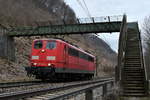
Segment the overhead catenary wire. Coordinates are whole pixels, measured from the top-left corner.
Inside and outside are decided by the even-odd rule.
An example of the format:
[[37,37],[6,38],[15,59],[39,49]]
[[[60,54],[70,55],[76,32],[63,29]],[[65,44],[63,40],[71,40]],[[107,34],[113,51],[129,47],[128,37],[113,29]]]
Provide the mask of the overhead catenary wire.
[[[95,22],[93,17],[92,17],[88,7],[85,1],[86,0],[76,0],[74,1],[78,1],[77,2],[81,7],[85,13],[86,15],[87,13],[87,15],[93,23]],[[101,36],[102,38],[101,39],[105,41],[108,45],[110,47],[112,47],[112,43],[110,43],[110,42],[104,35],[100,35],[96,33],[94,33],[96,36],[100,38]],[[109,17],[108,18],[109,20]]]
[[[91,15],[90,12],[88,11],[88,9],[84,0],[84,6],[83,6],[82,2],[80,0],[76,0],[78,3],[81,6],[85,13],[87,14],[87,16],[91,18]],[[85,6],[85,7],[84,7]]]
[[89,10],[87,5],[85,1],[86,0],[82,0],[84,4],[86,9],[87,9],[87,12],[90,18],[92,18],[92,17]]
[[[92,20],[92,17],[90,13],[90,12],[86,3],[85,0],[82,0],[84,4],[85,8],[83,7],[82,3],[80,2],[80,0],[77,0],[79,4],[81,5],[84,10],[86,10],[87,14],[91,19]],[[110,42],[109,41],[107,41],[106,37],[102,35],[100,36],[100,35],[96,34],[98,37],[101,37],[102,36],[105,42],[111,47]],[[86,9],[85,8],[86,8]]]
[[101,34],[102,35],[97,34],[96,35],[96,36],[101,37],[102,36],[103,37],[102,41],[103,39],[111,48],[111,43],[107,40],[105,36]]

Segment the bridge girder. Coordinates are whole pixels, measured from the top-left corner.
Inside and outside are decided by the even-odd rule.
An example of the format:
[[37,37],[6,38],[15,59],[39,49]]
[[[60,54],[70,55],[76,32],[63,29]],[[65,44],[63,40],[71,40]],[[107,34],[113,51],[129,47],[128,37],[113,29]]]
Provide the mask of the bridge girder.
[[8,35],[13,37],[26,36],[34,36],[51,35],[63,35],[76,34],[80,34],[97,33],[103,33],[116,32],[120,32],[121,22],[122,21],[117,21],[115,22],[108,22],[94,23],[78,24],[61,25],[55,25],[45,26],[31,27],[27,27],[13,28],[9,30]]

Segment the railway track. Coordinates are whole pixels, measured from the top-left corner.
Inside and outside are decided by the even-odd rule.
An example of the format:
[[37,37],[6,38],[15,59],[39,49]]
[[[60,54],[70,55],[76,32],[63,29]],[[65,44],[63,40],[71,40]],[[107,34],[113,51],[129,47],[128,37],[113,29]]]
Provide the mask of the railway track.
[[[25,99],[27,100],[69,100],[69,98],[71,98],[75,96],[80,95],[84,96],[83,93],[84,93],[92,88],[100,87],[101,86],[108,83],[112,82],[112,80],[108,80],[103,82],[98,83],[88,84],[83,86],[81,85],[80,87],[80,85],[76,87],[66,88],[68,89],[63,89],[59,91],[56,91],[50,92],[44,95],[37,96],[30,98]],[[94,100],[92,99],[87,99],[90,100]],[[101,92],[103,92],[102,90]]]
[[25,98],[31,98],[35,96],[44,95],[48,93],[63,91],[70,89],[73,90],[71,89],[79,88],[79,89],[86,86],[90,86],[91,84],[91,86],[96,84],[108,81],[113,80],[112,78],[108,78],[104,79],[100,79],[87,81],[80,82],[76,82],[68,84],[61,86],[63,85],[54,87],[40,88],[36,88],[28,90],[18,91],[13,92],[9,93],[1,93],[0,96],[0,100],[15,100],[13,99],[17,100]]

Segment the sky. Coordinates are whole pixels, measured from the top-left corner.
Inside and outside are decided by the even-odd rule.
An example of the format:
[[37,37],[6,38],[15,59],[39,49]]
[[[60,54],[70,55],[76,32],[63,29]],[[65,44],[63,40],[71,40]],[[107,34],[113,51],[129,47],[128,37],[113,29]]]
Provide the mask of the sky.
[[[142,24],[144,20],[145,17],[150,15],[150,0],[70,0],[65,0],[65,1],[75,12],[77,17],[80,18],[85,18],[89,17],[87,13],[86,13],[87,11],[85,6],[84,6],[84,1],[86,1],[85,2],[87,6],[91,16],[94,17],[109,16],[113,16],[126,14],[128,22],[138,21],[140,27],[142,30]],[[98,34],[101,36],[98,36],[108,43],[111,47],[111,48],[117,52],[118,48],[118,43],[119,33],[115,33],[109,34],[110,33],[107,33],[103,34]],[[84,7],[83,7],[80,5],[83,5]]]

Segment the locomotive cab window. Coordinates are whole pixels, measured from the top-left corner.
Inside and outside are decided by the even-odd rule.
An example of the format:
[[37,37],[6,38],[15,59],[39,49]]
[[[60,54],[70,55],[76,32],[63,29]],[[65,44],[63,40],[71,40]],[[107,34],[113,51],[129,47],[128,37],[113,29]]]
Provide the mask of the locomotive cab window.
[[48,41],[46,47],[48,49],[55,49],[56,47],[56,42],[54,41]]
[[34,48],[37,49],[41,49],[43,46],[43,42],[41,41],[35,41],[34,44]]

